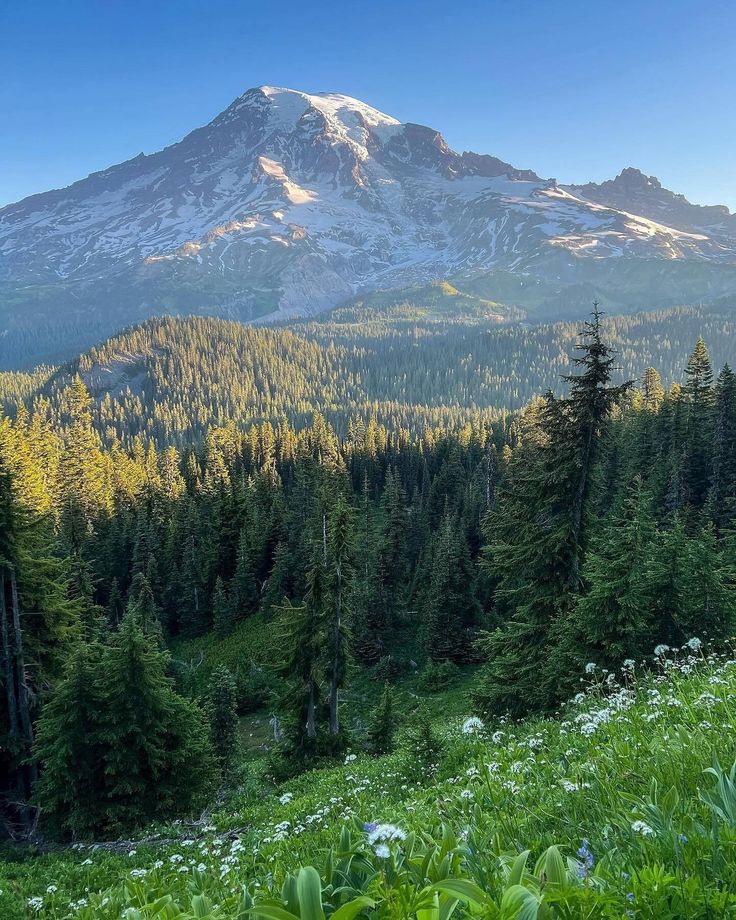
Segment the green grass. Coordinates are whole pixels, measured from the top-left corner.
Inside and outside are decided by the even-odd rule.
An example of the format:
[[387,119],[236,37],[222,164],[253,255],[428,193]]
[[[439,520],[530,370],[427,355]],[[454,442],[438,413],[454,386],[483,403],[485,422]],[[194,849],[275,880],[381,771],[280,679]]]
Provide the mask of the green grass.
[[[358,742],[344,764],[308,773],[277,788],[269,783],[262,759],[250,758],[226,801],[202,824],[154,829],[170,844],[135,846],[119,855],[83,847],[0,864],[0,916],[49,918],[245,917],[244,909],[278,895],[289,874],[308,864],[319,870],[327,914],[342,902],[370,896],[377,906],[362,913],[391,917],[414,916],[426,897],[447,911],[447,877],[477,886],[475,907],[461,900],[456,910],[491,917],[569,917],[714,918],[736,916],[736,788],[721,776],[721,800],[705,801],[718,779],[705,771],[717,760],[728,769],[733,761],[736,724],[736,661],[680,651],[677,661],[639,679],[627,672],[613,687],[601,675],[559,719],[487,726],[471,734],[463,731],[470,673],[439,695],[421,689],[421,674],[401,683],[397,694],[407,720],[418,698],[429,700],[438,737],[435,757],[423,764],[406,749],[379,760],[363,754]],[[513,859],[531,849],[528,867],[547,850],[545,876],[564,867],[558,884],[541,888],[532,870],[519,876],[522,892],[511,892]],[[407,838],[370,844],[363,822],[390,823]],[[527,898],[530,914],[509,913],[513,898]],[[584,869],[577,854],[585,840],[595,863]],[[28,905],[34,897],[44,899],[38,912]],[[344,892],[335,893],[338,864]],[[427,895],[431,884],[446,886]]]

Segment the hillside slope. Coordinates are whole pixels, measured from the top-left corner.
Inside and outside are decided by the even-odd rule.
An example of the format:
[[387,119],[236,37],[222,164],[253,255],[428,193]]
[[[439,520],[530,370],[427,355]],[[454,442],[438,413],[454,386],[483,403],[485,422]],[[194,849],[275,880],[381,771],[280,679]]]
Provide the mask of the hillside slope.
[[[254,903],[263,905],[263,916],[299,916],[297,901],[281,895],[281,885],[303,865],[317,866],[327,915],[351,901],[356,916],[413,917],[419,892],[459,898],[461,916],[469,898],[490,917],[634,917],[644,920],[731,917],[736,909],[732,778],[717,765],[729,768],[734,754],[729,742],[736,727],[732,706],[736,683],[733,657],[703,656],[695,639],[681,650],[658,650],[652,677],[630,665],[615,678],[596,677],[559,719],[493,725],[443,716],[443,694],[428,696],[435,714],[432,751],[403,750],[378,760],[362,753],[359,737],[343,766],[311,773],[275,788],[257,767],[248,770],[219,811],[198,823],[150,829],[145,839],[109,849],[83,846],[14,864],[0,864],[0,905],[6,918],[37,916],[45,920],[149,917],[168,904],[168,916],[234,919]],[[520,874],[519,854],[530,850],[529,866],[554,843],[563,856],[558,882],[556,854],[547,852],[547,885],[540,888],[539,871]],[[535,906],[540,898],[554,913],[518,913],[520,902]],[[404,710],[407,727],[418,718],[407,686]],[[514,891],[515,903],[508,891],[514,881],[529,893]]]
[[[579,336],[576,323],[533,326],[498,324],[492,317],[497,305],[445,289],[419,307],[385,296],[288,327],[258,328],[221,320],[201,318],[153,320],[118,335],[66,365],[29,374],[0,374],[0,399],[11,412],[20,400],[30,405],[36,396],[49,397],[52,416],[63,418],[63,392],[78,369],[96,400],[92,410],[100,432],[127,442],[138,433],[162,443],[185,444],[201,435],[208,425],[288,420],[298,426],[308,423],[314,413],[320,412],[344,435],[350,418],[375,416],[379,422],[416,431],[437,425],[452,430],[477,414],[489,419],[523,407],[533,396],[559,386],[560,375],[570,371],[570,355]],[[717,310],[683,308],[606,319],[611,341],[619,353],[620,376],[638,378],[649,365],[658,368],[666,384],[680,380],[685,360],[701,332],[710,346],[715,368],[735,363],[736,320],[726,302]]]

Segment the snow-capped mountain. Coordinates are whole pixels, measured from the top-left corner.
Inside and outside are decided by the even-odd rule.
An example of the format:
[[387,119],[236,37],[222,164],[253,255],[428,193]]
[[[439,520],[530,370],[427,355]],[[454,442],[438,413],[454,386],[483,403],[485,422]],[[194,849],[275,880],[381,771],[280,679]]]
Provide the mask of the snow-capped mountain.
[[111,319],[110,328],[159,312],[217,312],[243,319],[304,315],[338,304],[360,291],[400,287],[441,277],[490,279],[511,273],[525,286],[583,284],[633,290],[641,284],[642,307],[656,302],[648,288],[659,278],[660,302],[677,300],[685,266],[694,266],[695,291],[685,285],[679,300],[736,291],[736,218],[725,209],[698,208],[630,169],[609,184],[563,187],[487,155],[454,152],[434,129],[397,120],[353,98],[335,94],[312,94],[265,86],[247,91],[207,125],[160,152],[136,158],[85,178],[68,188],[36,195],[0,210],[0,328],[15,329],[32,315],[38,324],[61,329]]

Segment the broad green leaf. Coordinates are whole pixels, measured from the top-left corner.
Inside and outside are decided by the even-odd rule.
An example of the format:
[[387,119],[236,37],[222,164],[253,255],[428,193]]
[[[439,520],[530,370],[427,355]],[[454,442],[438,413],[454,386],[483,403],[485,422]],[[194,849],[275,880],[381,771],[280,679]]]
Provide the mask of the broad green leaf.
[[193,897],[191,903],[193,915],[197,918],[206,918],[211,913],[212,907],[206,896],[200,894]]
[[367,908],[373,908],[375,905],[375,901],[367,896],[361,896],[343,905],[334,912],[331,916],[331,920],[353,920],[363,910]]
[[316,869],[311,866],[304,866],[299,872],[297,879],[297,887],[301,920],[324,920],[324,913],[322,905],[322,888],[320,876]]
[[417,920],[440,920],[439,903],[439,896],[435,891],[432,900],[432,906],[427,908],[417,909],[416,914]]
[[286,906],[286,909],[293,914],[299,914],[299,900],[296,877],[292,874],[288,874],[286,877],[282,886],[282,899]]
[[499,920],[537,920],[539,914],[540,900],[537,894],[520,885],[513,885],[505,891],[502,899]]
[[530,854],[530,850],[525,850],[517,856],[512,865],[507,880],[507,887],[521,884],[523,880],[527,862]]
[[266,920],[300,920],[297,916],[280,906],[273,904],[268,904],[260,903],[251,908],[249,912],[252,915],[266,918]]
[[537,865],[537,869],[536,874],[541,878],[543,873],[545,884],[559,888],[565,886],[567,879],[567,875],[564,862],[556,846],[550,846],[541,857]]
[[480,907],[484,906],[489,901],[488,896],[478,885],[471,881],[466,879],[446,879],[431,886],[430,890],[447,894]]

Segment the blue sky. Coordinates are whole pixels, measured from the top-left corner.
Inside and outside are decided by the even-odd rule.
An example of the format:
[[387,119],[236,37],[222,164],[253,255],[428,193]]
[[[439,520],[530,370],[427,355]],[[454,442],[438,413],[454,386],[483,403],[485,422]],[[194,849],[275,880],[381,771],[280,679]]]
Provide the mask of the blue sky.
[[266,83],[317,92],[330,91],[354,95],[399,118],[436,127],[454,148],[489,153],[561,181],[603,180],[632,164],[698,203],[724,203],[736,210],[736,4],[730,0],[615,0],[515,0],[334,2],[279,0],[65,0],[6,0],[0,3],[0,204],[59,186],[142,152],[151,153],[211,119],[247,88]]

